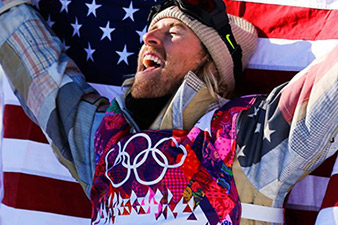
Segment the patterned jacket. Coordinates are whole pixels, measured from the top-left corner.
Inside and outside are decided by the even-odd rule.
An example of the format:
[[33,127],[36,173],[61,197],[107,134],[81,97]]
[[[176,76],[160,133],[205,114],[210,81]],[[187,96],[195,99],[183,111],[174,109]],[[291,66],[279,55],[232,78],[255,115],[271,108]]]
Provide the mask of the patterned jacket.
[[[170,159],[155,154],[151,155],[163,167],[178,165],[183,166],[191,151],[184,151],[181,145],[187,146],[212,143],[203,141],[189,144],[178,140],[181,135],[188,135],[184,130],[194,131],[197,121],[204,125],[198,131],[204,134],[211,132],[210,138],[221,141],[215,151],[226,167],[216,164],[203,166],[208,169],[215,165],[218,169],[215,176],[212,170],[207,170],[205,180],[218,183],[209,189],[224,188],[225,195],[232,199],[236,207],[240,206],[236,199],[236,188],[226,188],[234,183],[231,177],[225,178],[232,172],[243,208],[249,209],[246,214],[243,210],[242,218],[274,222],[282,222],[282,218],[269,219],[255,212],[260,208],[251,204],[267,207],[282,208],[283,200],[293,184],[315,168],[338,149],[337,145],[338,85],[338,45],[326,57],[317,60],[301,72],[289,83],[275,89],[267,98],[259,97],[247,97],[253,99],[240,109],[236,108],[237,103],[232,101],[219,108],[223,101],[209,102],[202,107],[187,97],[184,87],[177,93],[189,101],[176,102],[175,98],[164,113],[151,129],[159,129],[157,140],[173,137],[168,145],[181,149],[183,152]],[[86,83],[83,76],[74,63],[63,53],[62,44],[58,38],[51,34],[34,11],[25,5],[21,5],[0,16],[0,61],[9,79],[14,91],[30,118],[42,128],[60,160],[80,182],[89,197],[92,192],[101,185],[92,184],[95,172],[95,180],[106,169],[101,167],[106,164],[109,171],[117,165],[129,165],[129,170],[121,170],[122,175],[112,181],[110,188],[122,181],[127,173],[133,171],[132,178],[150,182],[154,177],[138,177],[135,168],[144,161],[141,155],[134,155],[134,164],[126,164],[127,154],[119,152],[120,158],[111,154],[99,154],[100,139],[94,137],[102,121],[109,116],[104,113],[109,105],[107,99],[100,96],[91,86]],[[212,133],[213,127],[219,129],[227,119],[214,126],[210,126],[220,111],[222,119],[231,110],[237,113],[231,119],[232,126],[225,129],[228,133]],[[131,208],[140,208],[137,204],[142,205],[142,199],[132,202],[126,200],[114,202],[114,195],[106,200],[108,205],[123,201],[123,209],[120,213],[132,213]],[[123,148],[126,144],[122,136],[142,134],[129,130],[110,143],[116,145],[113,149]],[[225,224],[231,222],[238,223],[238,210],[233,210],[219,220]],[[200,109],[194,116],[193,122],[189,119],[189,126],[185,128],[184,123],[192,109]],[[189,204],[190,210],[197,209],[198,202],[194,195],[194,201],[186,203],[189,198],[182,199],[184,204]],[[174,210],[174,206],[170,205],[168,192],[162,205]],[[200,99],[201,84],[190,97]],[[149,199],[156,200],[157,192],[149,192]],[[199,196],[202,192],[192,185],[192,192]],[[231,139],[222,139],[222,134],[233,135]],[[176,135],[159,135],[169,130]],[[202,151],[195,156],[203,160]],[[255,223],[250,220],[242,220],[243,223]],[[95,213],[101,206],[96,202]],[[123,113],[123,104],[119,104],[119,108]],[[219,151],[229,145],[230,149]],[[162,145],[157,143],[153,150]],[[235,150],[238,157],[232,157]],[[205,161],[212,164],[215,160]],[[197,168],[192,168],[186,171],[193,171]],[[126,222],[135,224],[135,220]],[[209,224],[218,224],[209,220]],[[110,144],[106,151],[112,149]],[[110,163],[104,164],[106,158]],[[169,176],[169,170],[164,174]],[[160,176],[162,172],[155,173]]]

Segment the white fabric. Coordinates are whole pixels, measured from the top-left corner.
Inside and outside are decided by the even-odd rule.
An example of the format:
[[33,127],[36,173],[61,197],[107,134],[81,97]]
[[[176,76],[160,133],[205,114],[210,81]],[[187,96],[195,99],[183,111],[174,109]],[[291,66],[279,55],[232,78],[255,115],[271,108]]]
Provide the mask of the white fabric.
[[331,207],[323,209],[318,213],[317,219],[315,225],[338,225],[338,207]]
[[283,208],[275,208],[250,204],[244,203],[242,203],[242,213],[241,217],[247,219],[269,222],[274,223],[284,223]]
[[3,141],[3,149],[7,149],[7,151],[3,151],[3,172],[20,172],[22,173],[40,176],[62,180],[75,182],[75,180],[70,174],[67,169],[58,162],[49,145],[37,142],[26,140],[13,139],[5,138]]
[[319,40],[315,41],[299,40],[293,40],[268,38],[259,38],[258,40],[257,51],[253,55],[249,62],[247,67],[253,69],[277,70],[284,71],[299,71],[303,69],[311,63],[315,58],[319,58],[324,55],[330,51],[338,44],[338,40]]
[[123,88],[119,86],[107,85],[92,83],[88,83],[92,86],[100,93],[100,95],[104,96],[110,99],[111,100],[116,97],[116,96],[124,93],[124,89]]
[[[110,100],[116,96],[123,93],[123,89],[119,86],[107,85],[98,84],[94,83],[88,83],[91,85],[103,96],[104,96],[110,99]],[[19,105],[20,105],[18,100],[11,89],[6,76],[3,76],[3,84],[4,100],[4,104]]]
[[214,113],[217,110],[215,109],[211,111],[206,114],[201,118],[199,119],[195,125],[195,126],[203,131],[207,131],[211,137],[211,121],[213,117]]
[[[289,196],[287,203],[289,208],[308,210],[318,211],[320,209],[326,190],[329,179],[328,177],[322,177],[310,175],[304,179],[297,183],[292,190]],[[305,199],[304,196],[308,196]]]
[[26,210],[9,207],[1,203],[0,208],[0,224],[3,225],[24,224],[25,225],[64,225],[73,224],[90,225],[90,219],[63,215],[56,214],[36,211],[30,210]]

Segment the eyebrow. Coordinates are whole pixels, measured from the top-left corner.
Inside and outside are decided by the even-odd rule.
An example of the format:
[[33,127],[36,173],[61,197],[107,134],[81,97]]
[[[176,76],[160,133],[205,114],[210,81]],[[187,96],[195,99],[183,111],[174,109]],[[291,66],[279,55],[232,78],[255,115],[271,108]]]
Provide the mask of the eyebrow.
[[183,23],[179,22],[178,22],[174,21],[176,22],[172,22],[167,26],[171,28],[174,27],[179,27],[183,29],[184,31],[186,28],[185,24],[184,26]]
[[[171,22],[168,24],[166,24],[164,25],[170,28],[174,27],[178,27],[184,30],[186,30],[186,27],[183,23],[175,21],[176,22]],[[158,27],[156,24],[150,28],[149,31],[150,31],[157,28]]]

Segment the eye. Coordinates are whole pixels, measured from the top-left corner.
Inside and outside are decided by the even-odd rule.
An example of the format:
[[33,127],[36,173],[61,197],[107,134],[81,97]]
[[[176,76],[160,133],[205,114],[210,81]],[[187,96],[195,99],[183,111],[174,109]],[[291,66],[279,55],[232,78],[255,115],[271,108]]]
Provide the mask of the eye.
[[173,31],[169,31],[168,34],[173,37],[174,36],[178,35],[177,34],[177,32]]
[[177,29],[175,28],[170,28],[168,32],[171,36],[179,35],[179,33]]

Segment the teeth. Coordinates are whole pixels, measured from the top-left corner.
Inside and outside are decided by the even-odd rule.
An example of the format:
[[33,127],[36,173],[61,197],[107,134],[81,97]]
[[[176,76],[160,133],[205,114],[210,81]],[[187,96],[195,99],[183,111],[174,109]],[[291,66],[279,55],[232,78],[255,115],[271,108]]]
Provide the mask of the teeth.
[[144,56],[143,60],[143,64],[147,67],[149,67],[150,63],[146,61],[150,61],[149,60],[155,63],[160,66],[161,66],[161,59],[155,56],[151,55],[147,55],[145,56]]

